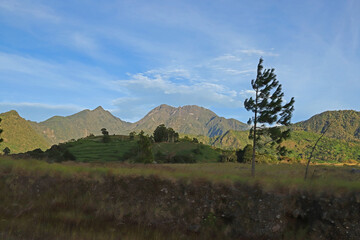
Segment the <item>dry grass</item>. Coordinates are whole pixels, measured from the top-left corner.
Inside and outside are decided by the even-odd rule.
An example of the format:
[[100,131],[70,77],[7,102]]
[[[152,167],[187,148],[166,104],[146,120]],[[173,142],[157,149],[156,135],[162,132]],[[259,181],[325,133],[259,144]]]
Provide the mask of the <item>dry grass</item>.
[[[221,183],[231,185],[237,182],[250,185],[259,185],[267,191],[289,194],[293,191],[309,191],[319,193],[342,194],[360,190],[360,173],[350,173],[355,166],[327,166],[311,165],[310,180],[305,182],[303,178],[305,166],[300,164],[256,165],[256,178],[252,178],[250,172],[250,165],[234,163],[178,164],[154,164],[94,163],[80,163],[68,162],[51,164],[43,161],[15,159],[0,156],[0,239],[97,239],[202,239],[219,238],[224,239],[224,237],[215,237],[216,231],[210,232],[203,236],[187,234],[159,229],[154,229],[146,225],[131,225],[131,217],[138,219],[137,223],[144,219],[150,219],[152,214],[158,218],[169,219],[185,209],[178,209],[173,213],[166,210],[170,207],[161,208],[155,209],[150,213],[146,211],[147,207],[138,201],[140,197],[134,197],[127,206],[118,205],[111,200],[112,189],[117,186],[107,184],[113,176],[127,177],[142,176],[146,177],[154,175],[158,178],[174,181],[182,180],[192,186],[204,182]],[[123,190],[129,185],[135,188],[141,187],[135,190],[129,189],[128,195],[131,196],[138,191],[144,192],[144,198],[150,193],[154,194],[151,187],[156,188],[151,182],[155,178],[149,178],[149,185],[142,188],[147,180],[131,183],[136,178],[130,178],[129,182],[124,182]],[[112,219],[116,211],[118,219],[123,219],[122,214],[131,213],[129,224],[122,225]],[[205,227],[212,224],[211,214],[203,222]],[[104,189],[94,188],[92,193],[87,191],[97,185]],[[158,184],[161,180],[156,180],[154,184]],[[52,181],[52,187],[48,187]],[[217,231],[221,234],[222,230]]]
[[161,178],[177,180],[178,179],[189,181],[196,179],[203,179],[212,182],[222,182],[231,184],[237,182],[260,185],[265,189],[271,191],[284,188],[291,189],[302,189],[310,191],[317,191],[334,193],[348,191],[360,190],[360,173],[352,173],[351,169],[360,169],[358,165],[352,166],[346,165],[340,166],[336,165],[314,165],[310,166],[309,178],[308,182],[303,180],[305,169],[305,165],[301,164],[260,164],[256,166],[256,178],[251,177],[250,165],[246,164],[232,163],[212,163],[190,164],[145,164],[107,163],[76,163],[72,162],[56,163],[49,164],[43,161],[14,159],[4,157],[0,157],[0,172],[10,172],[21,175],[34,175],[41,176],[45,175],[75,178],[95,178],[100,180],[105,176],[113,175],[118,176],[146,176],[155,175]]

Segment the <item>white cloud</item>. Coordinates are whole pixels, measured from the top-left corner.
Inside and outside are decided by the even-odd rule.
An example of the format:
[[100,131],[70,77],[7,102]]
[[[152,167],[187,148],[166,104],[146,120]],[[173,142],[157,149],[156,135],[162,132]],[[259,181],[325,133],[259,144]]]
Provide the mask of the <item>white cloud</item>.
[[273,56],[275,57],[280,55],[277,53],[272,52],[268,51],[266,51],[258,49],[245,49],[243,50],[239,50],[239,52],[245,54],[250,55],[267,56]]
[[215,61],[233,61],[238,62],[242,61],[242,58],[239,57],[231,54],[227,54],[220,56],[213,59]]
[[167,75],[164,76],[158,73],[154,75],[147,73],[140,73],[132,75],[130,80],[119,80],[113,83],[120,87],[120,89],[126,89],[132,97],[119,98],[114,102],[119,103],[134,101],[138,102],[141,98],[145,103],[147,99],[152,99],[156,102],[162,101],[162,103],[166,102],[170,104],[180,102],[183,104],[195,104],[211,106],[217,106],[238,107],[242,105],[241,101],[237,97],[236,91],[230,89],[224,85],[204,81],[204,82],[189,83],[183,82],[176,82]]
[[86,108],[76,105],[72,104],[64,104],[62,105],[42,103],[32,102],[0,102],[0,112],[6,112],[11,110],[15,110],[19,113],[21,117],[34,121],[43,121],[47,119],[56,115],[65,116],[72,115]]
[[239,95],[243,97],[244,98],[254,97],[256,92],[253,90],[243,90],[239,92]]
[[54,105],[41,103],[23,102],[16,103],[14,102],[0,102],[0,108],[24,108],[22,107],[31,108],[40,108],[50,110],[54,110],[79,111],[84,109],[84,107],[82,107],[75,105],[71,104],[59,105]]
[[98,50],[98,46],[94,39],[91,38],[83,34],[76,32],[74,33],[73,33],[71,37],[72,43],[75,47],[88,51],[93,51]]
[[3,0],[1,1],[0,2],[0,9],[9,13],[11,13],[21,17],[28,18],[36,18],[36,19],[49,21],[56,22],[60,21],[61,18],[56,14],[54,10],[53,10],[47,6],[37,3],[33,1],[29,1],[9,0]]
[[26,56],[19,55],[0,52],[0,80],[6,82],[17,82],[30,85],[50,88],[58,88],[69,89],[80,88],[84,86],[84,83],[89,82],[93,84],[97,84],[103,87],[112,88],[108,85],[108,81],[115,78],[96,67],[87,66],[76,62],[66,62],[58,63]]

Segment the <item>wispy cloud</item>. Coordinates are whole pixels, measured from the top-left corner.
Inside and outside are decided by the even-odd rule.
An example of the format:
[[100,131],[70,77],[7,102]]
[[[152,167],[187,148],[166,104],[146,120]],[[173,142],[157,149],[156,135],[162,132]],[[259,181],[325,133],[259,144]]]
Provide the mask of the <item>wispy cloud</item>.
[[16,103],[14,102],[0,102],[0,108],[18,108],[18,107],[22,108],[26,107],[27,108],[40,108],[50,110],[58,110],[75,111],[79,111],[84,109],[84,107],[82,107],[75,105],[71,104],[59,105],[54,105],[41,103],[23,102]]
[[59,22],[61,18],[56,14],[54,10],[47,6],[42,4],[40,4],[35,1],[26,1],[12,0],[4,0],[0,1],[0,10],[16,15],[17,17],[28,18],[34,18],[36,19],[50,21],[55,22]]
[[61,62],[61,63],[25,56],[0,52],[0,79],[4,82],[11,82],[18,81],[32,86],[36,86],[54,88],[74,89],[83,85],[87,82],[90,82],[106,86],[106,80],[110,81],[112,77],[100,69],[95,67],[88,66],[75,62]]
[[20,115],[26,119],[34,121],[43,121],[55,115],[59,116],[67,116],[75,113],[85,109],[85,108],[77,105],[71,104],[65,104],[61,105],[55,104],[48,104],[32,102],[0,102],[0,112],[6,112],[12,110],[16,110]]
[[271,56],[275,57],[280,56],[278,55],[280,54],[269,51],[266,51],[258,49],[245,49],[243,50],[239,50],[239,52],[245,54],[249,55],[266,56]]
[[82,49],[86,51],[94,51],[98,50],[99,46],[98,45],[93,38],[91,38],[83,34],[76,32],[71,35],[72,44],[76,47],[80,49]]

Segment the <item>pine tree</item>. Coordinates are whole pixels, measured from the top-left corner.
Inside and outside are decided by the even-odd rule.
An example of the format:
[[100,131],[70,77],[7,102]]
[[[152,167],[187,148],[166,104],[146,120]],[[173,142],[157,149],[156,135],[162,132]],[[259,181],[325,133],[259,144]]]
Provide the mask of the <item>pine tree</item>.
[[[4,130],[0,128],[0,135],[1,137],[1,134],[3,131]],[[3,139],[0,137],[0,143],[3,142]],[[2,120],[0,117],[0,124]]]
[[286,126],[290,125],[290,121],[294,110],[294,97],[287,103],[283,105],[283,98],[284,94],[282,91],[282,86],[276,78],[275,69],[263,69],[263,59],[260,58],[257,70],[257,75],[256,79],[251,81],[251,85],[256,95],[245,100],[244,105],[246,110],[254,112],[254,117],[249,119],[248,124],[254,124],[250,130],[249,138],[253,140],[252,167],[252,176],[255,176],[255,155],[259,140],[261,139],[261,136],[266,135],[271,139],[269,142],[273,146],[277,144],[277,150],[282,155],[286,153],[286,149],[279,145],[282,141],[290,136],[290,129],[286,130],[282,130],[279,126],[283,125]]

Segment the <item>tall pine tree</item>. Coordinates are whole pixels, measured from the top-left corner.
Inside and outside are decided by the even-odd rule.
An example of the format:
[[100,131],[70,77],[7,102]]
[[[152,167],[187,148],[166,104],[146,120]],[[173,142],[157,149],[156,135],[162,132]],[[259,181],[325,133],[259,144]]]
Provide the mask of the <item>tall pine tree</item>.
[[251,85],[256,95],[245,100],[244,105],[246,110],[254,113],[253,117],[249,119],[248,124],[254,124],[250,130],[249,138],[253,140],[252,165],[252,176],[255,176],[255,154],[259,141],[263,135],[267,135],[270,139],[269,143],[273,146],[277,144],[277,150],[282,156],[287,150],[279,145],[282,141],[290,136],[290,129],[282,130],[279,126],[286,126],[290,125],[290,121],[294,110],[294,97],[287,103],[283,105],[283,98],[284,94],[282,91],[282,87],[277,79],[273,69],[263,69],[263,59],[260,58],[257,70],[257,75],[256,79],[251,81]]
[[[3,131],[4,130],[0,128],[0,135],[1,137],[1,134]],[[0,137],[0,143],[4,140]],[[0,124],[2,120],[0,117]]]

